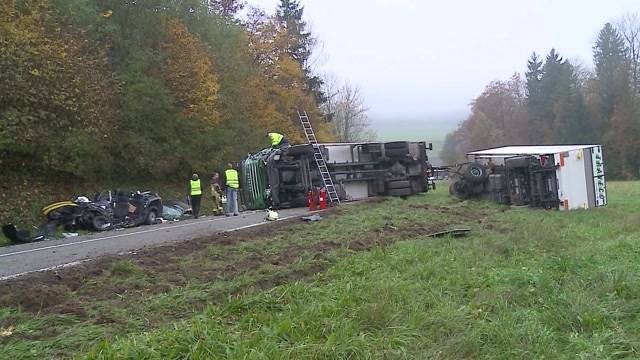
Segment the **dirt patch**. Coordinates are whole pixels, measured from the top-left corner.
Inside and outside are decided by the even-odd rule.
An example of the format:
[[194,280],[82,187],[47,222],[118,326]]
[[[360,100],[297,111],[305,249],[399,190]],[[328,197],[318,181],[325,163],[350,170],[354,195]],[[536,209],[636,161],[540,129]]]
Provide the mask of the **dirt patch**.
[[[165,246],[145,249],[126,255],[105,257],[70,268],[33,274],[0,283],[0,307],[20,307],[26,312],[48,314],[72,314],[82,319],[89,319],[88,311],[95,302],[119,300],[127,295],[128,299],[167,292],[176,287],[182,287],[193,281],[207,282],[230,280],[242,274],[260,269],[266,265],[281,268],[276,277],[259,278],[254,286],[261,289],[291,281],[299,280],[325,270],[330,264],[326,254],[341,248],[357,251],[366,251],[376,247],[385,247],[397,241],[407,240],[445,230],[451,225],[444,223],[397,225],[388,217],[384,226],[361,235],[347,243],[331,240],[326,240],[305,245],[295,243],[285,244],[276,251],[271,248],[257,248],[245,253],[236,252],[236,246],[242,243],[267,239],[267,235],[273,235],[284,231],[294,223],[301,223],[298,219],[280,221],[231,233],[222,233],[208,237]],[[458,206],[423,205],[425,209],[449,212],[462,219],[482,219],[487,216],[486,212],[468,209]],[[135,266],[131,273],[111,274],[115,264],[124,260],[129,261]],[[309,259],[309,268],[294,271],[288,268],[302,258]],[[119,321],[106,314],[90,319],[96,323],[109,323]],[[220,253],[210,251],[213,244],[214,251],[218,246],[224,250]],[[235,252],[233,259],[225,258]],[[206,304],[194,304],[198,308]],[[224,298],[230,294],[219,294]]]
[[[300,220],[291,219],[267,224],[260,227],[251,228],[231,233],[221,233],[213,236],[170,245],[140,250],[133,253],[120,256],[107,256],[69,268],[31,274],[0,283],[0,307],[20,307],[25,311],[35,313],[72,313],[83,317],[87,315],[80,305],[82,301],[110,299],[127,291],[127,286],[120,287],[108,286],[85,286],[91,281],[102,276],[111,276],[110,270],[115,262],[128,259],[141,268],[145,275],[152,278],[159,274],[165,274],[164,280],[176,286],[184,285],[188,280],[181,273],[180,258],[203,252],[211,245],[230,246],[242,242],[262,239],[267,234],[274,234]],[[251,258],[242,263],[233,265],[229,275],[257,268],[264,260],[260,258]],[[167,290],[166,284],[155,284],[149,280],[144,290],[149,293],[159,293]],[[210,279],[221,274],[210,272],[199,276]],[[69,298],[70,292],[74,292],[73,298]]]

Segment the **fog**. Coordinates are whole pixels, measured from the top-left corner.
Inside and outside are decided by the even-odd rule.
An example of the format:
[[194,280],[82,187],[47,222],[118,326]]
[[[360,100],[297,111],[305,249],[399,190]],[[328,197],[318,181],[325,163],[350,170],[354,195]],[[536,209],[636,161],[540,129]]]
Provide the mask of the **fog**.
[[[581,0],[557,1],[543,0],[525,1],[503,0],[470,1],[366,0],[302,0],[305,10],[305,16],[320,44],[316,52],[315,67],[317,72],[335,74],[339,79],[353,83],[362,89],[373,118],[391,118],[397,116],[452,114],[465,114],[471,100],[477,96],[490,81],[508,78],[515,72],[524,72],[528,55],[534,51],[545,54],[554,46],[565,58],[580,60],[585,66],[591,66],[591,49],[598,31],[608,21],[616,20],[627,12],[640,12],[640,5],[637,0]],[[249,0],[248,4],[260,7],[272,13],[278,4],[279,0]]]

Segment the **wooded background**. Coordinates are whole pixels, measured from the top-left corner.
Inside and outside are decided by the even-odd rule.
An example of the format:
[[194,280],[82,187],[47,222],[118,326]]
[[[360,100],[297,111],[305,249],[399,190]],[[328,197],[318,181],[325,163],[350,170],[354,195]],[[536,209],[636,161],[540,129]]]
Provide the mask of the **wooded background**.
[[463,160],[465,153],[473,150],[513,144],[579,144],[594,143],[603,145],[607,174],[610,179],[632,179],[640,177],[640,18],[636,15],[628,14],[614,24],[608,23],[601,29],[593,46],[594,70],[588,69],[576,62],[565,60],[554,48],[543,59],[534,52],[527,61],[527,71],[524,77],[516,73],[509,80],[491,82],[472,103],[470,116],[452,133],[446,137],[441,156],[445,163],[452,164]]

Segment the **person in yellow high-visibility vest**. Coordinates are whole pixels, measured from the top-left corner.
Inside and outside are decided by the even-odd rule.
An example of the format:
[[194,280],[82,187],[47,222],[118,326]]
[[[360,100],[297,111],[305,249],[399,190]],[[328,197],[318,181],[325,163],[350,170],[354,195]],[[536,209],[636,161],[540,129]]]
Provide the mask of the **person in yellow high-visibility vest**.
[[229,162],[225,171],[225,177],[226,195],[227,201],[225,209],[225,216],[231,216],[232,213],[235,217],[239,215],[238,204],[238,191],[240,187],[239,176],[238,171],[234,169],[233,165]]
[[203,191],[202,190],[201,182],[197,174],[194,173],[190,181],[188,191],[190,201],[191,205],[193,218],[198,218],[200,209],[201,199]]
[[265,136],[269,138],[271,145],[272,148],[278,148],[287,147],[289,144],[287,138],[283,135],[279,133],[273,132],[268,132]]

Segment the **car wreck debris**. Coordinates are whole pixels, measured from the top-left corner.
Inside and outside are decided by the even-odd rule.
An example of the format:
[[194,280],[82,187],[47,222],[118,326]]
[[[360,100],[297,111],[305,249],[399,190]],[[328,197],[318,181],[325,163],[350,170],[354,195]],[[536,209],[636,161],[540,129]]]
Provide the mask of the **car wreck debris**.
[[93,202],[87,197],[81,196],[72,201],[57,202],[46,206],[41,210],[46,219],[34,236],[28,230],[18,230],[14,224],[7,224],[2,227],[3,234],[14,243],[21,243],[39,241],[49,238],[55,238],[57,227],[62,226],[68,233],[76,230],[103,231],[115,228],[133,227],[145,224],[154,224],[163,211],[162,201],[159,195],[149,192],[115,190],[117,191],[104,191],[95,195]]

